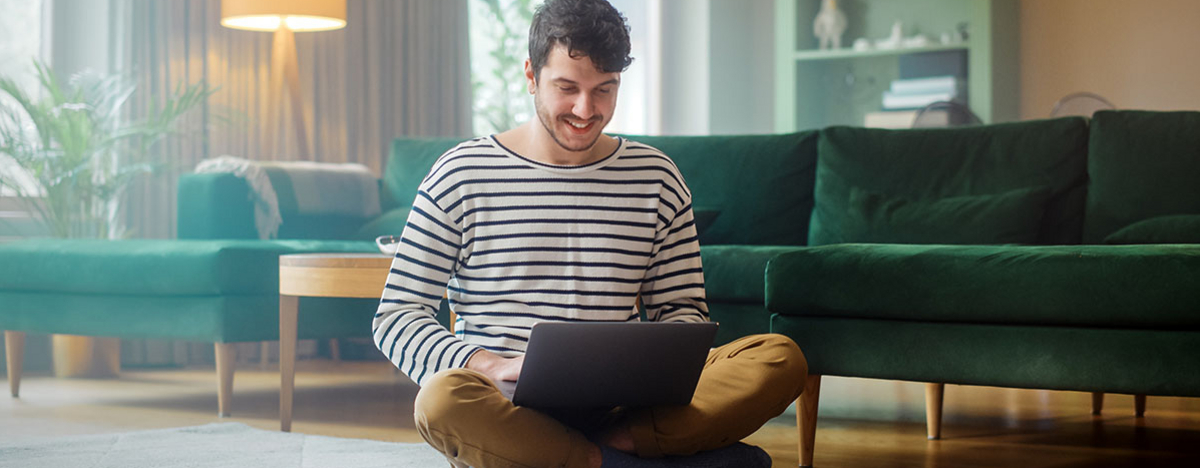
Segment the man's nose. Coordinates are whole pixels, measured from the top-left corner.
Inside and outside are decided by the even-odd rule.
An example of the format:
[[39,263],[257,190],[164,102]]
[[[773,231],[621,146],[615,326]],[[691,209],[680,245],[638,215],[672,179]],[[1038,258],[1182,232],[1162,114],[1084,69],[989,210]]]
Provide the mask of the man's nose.
[[575,100],[572,112],[575,116],[585,120],[592,118],[594,114],[593,101],[591,97],[588,93],[580,93],[578,97]]

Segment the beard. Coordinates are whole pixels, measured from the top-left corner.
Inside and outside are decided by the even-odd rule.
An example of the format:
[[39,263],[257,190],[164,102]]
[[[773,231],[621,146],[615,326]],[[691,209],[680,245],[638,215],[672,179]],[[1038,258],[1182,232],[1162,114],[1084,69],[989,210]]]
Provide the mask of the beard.
[[[568,151],[575,152],[580,152],[589,150],[595,145],[602,133],[601,131],[597,131],[591,136],[590,141],[573,143],[567,140],[568,135],[561,135],[558,130],[557,123],[565,119],[562,117],[573,116],[570,114],[563,114],[556,117],[552,117],[549,110],[544,107],[539,93],[535,93],[534,97],[535,109],[538,118],[544,128],[551,137],[559,146]],[[604,121],[603,116],[597,115],[590,120],[591,125],[600,125]],[[563,122],[563,125],[570,125],[569,123]]]

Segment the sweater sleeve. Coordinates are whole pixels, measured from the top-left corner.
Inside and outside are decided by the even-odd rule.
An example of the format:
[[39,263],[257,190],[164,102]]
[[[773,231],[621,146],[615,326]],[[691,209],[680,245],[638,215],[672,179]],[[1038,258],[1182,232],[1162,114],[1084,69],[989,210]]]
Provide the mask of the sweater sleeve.
[[420,191],[417,196],[401,237],[373,323],[373,337],[378,347],[394,365],[419,385],[441,370],[463,367],[471,356],[481,348],[465,343],[437,322],[436,314],[450,278],[457,265],[462,234],[460,229],[426,192]]
[[691,205],[689,203],[675,213],[674,219],[656,235],[655,249],[640,292],[642,301],[650,321],[674,322],[703,322],[709,320],[704,287],[704,281],[696,229]]

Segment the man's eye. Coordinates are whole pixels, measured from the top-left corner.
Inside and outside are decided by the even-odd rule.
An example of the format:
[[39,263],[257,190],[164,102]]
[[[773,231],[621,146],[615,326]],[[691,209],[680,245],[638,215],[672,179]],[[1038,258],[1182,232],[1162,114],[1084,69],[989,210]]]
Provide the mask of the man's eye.
[[597,92],[601,94],[608,94],[612,91],[611,90],[610,88],[600,88],[602,89],[597,89]]
[[573,87],[560,87],[560,90],[565,93],[570,93],[575,91],[575,88]]

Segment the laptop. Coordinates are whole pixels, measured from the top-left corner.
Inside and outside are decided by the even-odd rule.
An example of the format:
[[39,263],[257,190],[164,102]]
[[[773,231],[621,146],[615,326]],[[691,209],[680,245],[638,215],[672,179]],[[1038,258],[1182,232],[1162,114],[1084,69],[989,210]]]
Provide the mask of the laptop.
[[605,322],[545,322],[533,326],[518,381],[499,382],[500,391],[516,405],[539,408],[590,408],[639,407],[689,404],[718,329],[715,323]]

